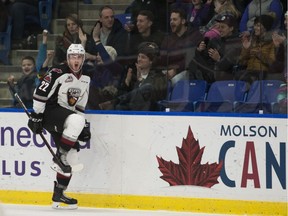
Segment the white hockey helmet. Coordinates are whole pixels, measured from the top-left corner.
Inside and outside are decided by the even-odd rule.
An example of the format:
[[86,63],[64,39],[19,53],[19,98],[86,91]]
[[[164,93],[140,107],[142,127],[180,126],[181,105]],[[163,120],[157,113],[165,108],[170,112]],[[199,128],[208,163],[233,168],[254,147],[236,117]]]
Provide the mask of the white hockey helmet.
[[[85,58],[85,51],[84,47],[80,44],[72,44],[68,47],[67,52],[67,59],[68,65],[73,72],[77,72],[80,71],[83,65]],[[80,69],[74,69],[74,66],[73,68],[71,64],[70,66],[69,59],[69,55],[72,55],[70,54],[75,54],[82,55],[84,56],[83,60],[79,68]]]
[[85,51],[84,47],[80,44],[72,44],[68,47],[67,52],[67,58],[69,54],[80,54],[85,55]]

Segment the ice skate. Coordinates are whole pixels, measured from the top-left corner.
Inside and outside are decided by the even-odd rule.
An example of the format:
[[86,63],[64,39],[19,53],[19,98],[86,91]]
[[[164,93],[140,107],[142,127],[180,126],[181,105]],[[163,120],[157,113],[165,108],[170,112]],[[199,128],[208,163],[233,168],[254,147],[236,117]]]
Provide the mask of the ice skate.
[[67,157],[68,151],[65,150],[61,148],[59,148],[56,153],[56,156],[59,160],[61,164],[59,166],[59,163],[57,159],[53,158],[53,162],[50,167],[51,167],[52,170],[56,171],[56,172],[68,177],[72,175],[73,172],[78,172],[82,170],[84,166],[80,163],[75,165],[70,165],[67,160]]
[[61,185],[59,185],[55,180],[54,185],[54,192],[52,198],[53,203],[52,204],[52,208],[57,209],[72,209],[70,210],[76,209],[78,208],[78,204],[77,206],[78,201],[76,199],[68,197],[64,194],[64,192],[66,189],[66,187]]

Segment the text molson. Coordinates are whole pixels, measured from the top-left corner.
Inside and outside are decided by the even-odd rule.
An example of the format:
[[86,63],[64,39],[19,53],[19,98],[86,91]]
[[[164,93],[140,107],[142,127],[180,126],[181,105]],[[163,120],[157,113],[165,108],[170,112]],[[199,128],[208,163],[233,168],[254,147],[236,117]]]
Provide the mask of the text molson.
[[[276,147],[277,143],[270,143],[266,141],[266,145],[261,147],[265,152],[265,165],[266,183],[265,187],[268,189],[272,189],[272,172],[274,171],[283,189],[286,189],[287,180],[286,179],[286,156],[286,142],[279,142],[279,152],[274,152],[272,146]],[[264,181],[264,179],[260,179],[257,160],[257,153],[255,144],[252,140],[246,141],[242,140],[246,143],[241,143],[241,147],[245,146],[245,149],[243,159],[242,175],[240,186],[246,189],[248,180],[254,182],[254,188],[261,188],[261,182],[260,180]],[[220,136],[231,137],[238,137],[240,136],[244,138],[247,137],[277,138],[278,134],[278,128],[269,126],[258,126],[252,125],[248,126],[244,125],[221,125],[220,130]],[[231,187],[236,187],[236,181],[231,177],[227,173],[227,167],[225,163],[227,155],[235,154],[240,153],[235,140],[229,140],[222,145],[219,156],[219,161],[223,161],[223,165],[220,176],[222,181],[226,186]],[[249,171],[249,163],[251,166],[251,171]]]

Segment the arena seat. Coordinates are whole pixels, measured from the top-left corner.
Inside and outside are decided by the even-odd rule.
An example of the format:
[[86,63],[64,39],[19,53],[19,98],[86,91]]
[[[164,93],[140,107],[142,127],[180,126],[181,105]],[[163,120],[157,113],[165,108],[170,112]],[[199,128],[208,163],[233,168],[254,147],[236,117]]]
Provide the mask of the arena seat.
[[212,83],[207,93],[207,97],[206,100],[198,101],[197,100],[194,104],[194,111],[197,112],[233,112],[233,106],[234,102],[239,101],[244,101],[245,99],[246,94],[247,90],[247,86],[246,82],[242,81],[230,80],[225,80],[223,81],[216,81]]
[[177,82],[176,82],[171,92],[170,98],[158,102],[159,106],[162,107],[161,110],[165,110],[167,108],[171,111],[193,111],[193,103],[198,100],[204,100],[206,92],[207,86],[207,82],[203,80],[181,80]]

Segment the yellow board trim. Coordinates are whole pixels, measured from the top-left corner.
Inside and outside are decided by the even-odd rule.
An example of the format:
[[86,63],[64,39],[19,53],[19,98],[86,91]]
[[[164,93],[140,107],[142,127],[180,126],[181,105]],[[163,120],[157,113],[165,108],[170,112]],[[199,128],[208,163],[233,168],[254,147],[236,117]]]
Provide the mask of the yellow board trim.
[[[155,196],[147,196],[104,194],[73,193],[67,193],[67,195],[78,199],[79,206],[83,207],[106,208],[114,208],[148,210],[163,210],[183,212],[212,213],[220,214],[259,215],[288,215],[288,202],[281,202],[254,201],[236,200],[213,199],[205,198],[189,198],[177,197]],[[48,192],[22,191],[0,190],[0,200],[2,203],[21,204],[46,205],[50,204],[52,193]]]

